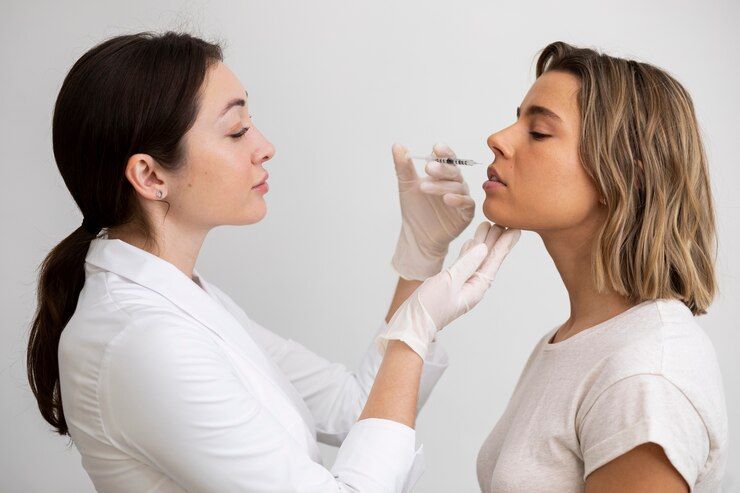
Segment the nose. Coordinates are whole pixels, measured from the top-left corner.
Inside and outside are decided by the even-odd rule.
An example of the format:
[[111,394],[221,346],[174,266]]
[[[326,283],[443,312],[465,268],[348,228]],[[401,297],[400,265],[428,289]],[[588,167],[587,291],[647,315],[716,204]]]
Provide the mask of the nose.
[[276,151],[272,143],[268,140],[260,133],[259,138],[259,142],[254,151],[252,155],[252,163],[256,165],[258,164],[262,164],[271,159],[274,155]]
[[510,159],[513,157],[513,146],[508,141],[507,132],[510,128],[506,128],[489,136],[487,140],[487,145],[494,153],[497,160],[503,158]]

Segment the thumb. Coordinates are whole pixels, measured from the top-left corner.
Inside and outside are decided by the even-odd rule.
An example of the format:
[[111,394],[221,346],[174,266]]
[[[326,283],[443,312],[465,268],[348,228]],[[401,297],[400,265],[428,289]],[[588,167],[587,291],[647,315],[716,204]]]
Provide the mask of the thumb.
[[454,151],[445,143],[438,143],[433,146],[433,154],[439,157],[456,157]]
[[396,174],[399,181],[413,181],[417,179],[417,174],[412,161],[407,155],[408,151],[404,146],[398,143],[394,143],[392,147],[392,151]]
[[486,257],[488,250],[486,243],[481,243],[469,249],[466,253],[462,254],[456,262],[452,266],[447,269],[452,280],[453,285],[458,286],[462,286],[476,271]]

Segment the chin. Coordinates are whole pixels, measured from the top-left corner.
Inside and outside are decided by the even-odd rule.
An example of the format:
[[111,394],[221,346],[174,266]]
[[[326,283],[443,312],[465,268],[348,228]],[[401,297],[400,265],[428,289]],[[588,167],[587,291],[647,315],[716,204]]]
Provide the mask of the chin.
[[502,212],[500,208],[489,202],[487,199],[482,206],[484,216],[491,222],[503,227],[510,228],[512,223],[512,218],[506,214]]
[[257,204],[249,206],[245,211],[245,214],[241,218],[239,222],[240,225],[246,225],[255,224],[259,222],[264,219],[267,213],[266,205],[262,201],[262,204]]

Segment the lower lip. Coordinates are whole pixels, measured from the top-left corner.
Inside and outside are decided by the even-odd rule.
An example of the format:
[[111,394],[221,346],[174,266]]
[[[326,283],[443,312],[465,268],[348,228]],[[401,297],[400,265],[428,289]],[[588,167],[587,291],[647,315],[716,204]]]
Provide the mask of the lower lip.
[[267,182],[265,182],[261,184],[252,188],[252,190],[254,190],[263,193],[267,193],[269,190],[269,186]]
[[497,189],[507,188],[505,187],[507,186],[502,183],[497,181],[488,180],[483,183],[482,188],[487,191]]

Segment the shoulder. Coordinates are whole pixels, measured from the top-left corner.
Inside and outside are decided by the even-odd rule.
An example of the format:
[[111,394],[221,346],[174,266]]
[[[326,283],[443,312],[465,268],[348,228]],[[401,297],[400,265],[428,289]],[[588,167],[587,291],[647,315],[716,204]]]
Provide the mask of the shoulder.
[[209,294],[221,303],[223,307],[233,315],[240,323],[245,324],[253,323],[252,321],[243,309],[225,292],[217,286],[203,278],[202,274],[198,273],[199,282]]
[[[711,341],[686,307],[678,300],[656,300],[642,305],[600,339],[604,347],[594,349],[602,356],[586,376],[584,393],[577,413],[576,426],[583,446],[592,445],[591,458],[601,457],[600,462],[641,443],[652,441],[671,449],[671,453],[692,458],[691,476],[697,478],[711,449],[715,455],[726,448],[727,420],[722,381],[716,355]],[[597,464],[592,459],[591,470]],[[691,447],[683,452],[681,447]]]
[[188,321],[170,314],[152,314],[140,319],[131,320],[109,343],[102,354],[97,382],[97,391],[101,407],[109,417],[118,414],[115,410],[133,405],[141,406],[167,402],[178,402],[192,397],[198,392],[214,392],[218,386],[209,387],[208,383],[215,384],[231,380],[234,372],[228,355],[215,339],[195,321]]
[[613,327],[598,342],[602,347],[592,348],[603,356],[591,371],[589,387],[597,394],[618,381],[632,376],[645,374],[660,375],[681,389],[691,391],[710,385],[714,392],[721,392],[721,377],[717,359],[712,342],[694,318],[689,309],[678,300],[655,300],[640,307]]

